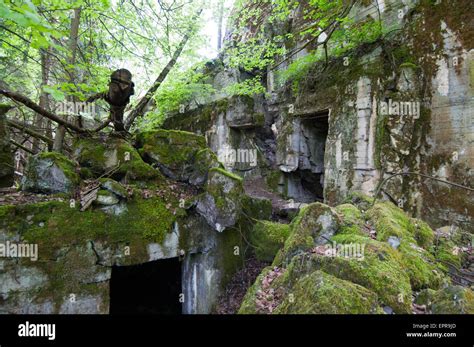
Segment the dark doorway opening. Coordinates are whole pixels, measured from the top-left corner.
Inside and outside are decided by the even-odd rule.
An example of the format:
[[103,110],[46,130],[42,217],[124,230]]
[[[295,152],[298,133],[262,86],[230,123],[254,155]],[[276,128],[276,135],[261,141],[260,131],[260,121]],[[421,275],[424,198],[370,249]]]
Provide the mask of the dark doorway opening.
[[181,263],[178,258],[171,258],[130,266],[113,266],[110,283],[110,314],[182,314],[182,305],[179,299],[182,292],[181,281]]
[[324,198],[323,190],[324,184],[324,170],[326,142],[329,128],[328,115],[327,113],[323,114],[315,115],[312,117],[306,117],[301,119],[301,128],[308,150],[309,168],[301,171],[301,180],[303,188],[316,198],[313,200],[320,200]]
[[329,127],[329,111],[323,111],[316,114],[312,114],[300,116],[300,152],[298,168],[295,172],[288,173],[288,195],[301,202],[324,201],[324,185],[325,155],[326,143]]

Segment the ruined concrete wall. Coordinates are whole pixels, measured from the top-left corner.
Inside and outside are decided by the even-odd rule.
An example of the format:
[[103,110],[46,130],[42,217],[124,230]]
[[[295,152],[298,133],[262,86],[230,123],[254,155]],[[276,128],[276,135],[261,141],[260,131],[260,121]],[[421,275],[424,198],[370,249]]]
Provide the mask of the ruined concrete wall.
[[[263,175],[271,186],[290,197],[304,201],[299,178],[291,176],[305,167],[308,155],[301,123],[303,117],[328,112],[329,126],[326,143],[324,165],[324,200],[330,204],[341,203],[352,190],[373,195],[381,181],[395,173],[406,172],[387,181],[381,189],[383,195],[414,215],[427,219],[434,226],[457,224],[472,231],[474,211],[474,194],[470,191],[422,177],[407,172],[420,173],[473,187],[473,65],[473,36],[469,26],[472,22],[467,14],[472,12],[472,1],[384,1],[380,0],[354,7],[352,17],[362,20],[368,16],[382,19],[387,32],[382,39],[355,49],[340,57],[331,59],[327,67],[317,62],[297,85],[295,89],[291,80],[284,85],[277,85],[275,76],[279,71],[269,71],[267,75],[267,95],[255,103],[260,103],[264,121],[259,124],[254,122],[251,130],[239,129],[245,136],[255,139],[254,143],[263,155],[256,175]],[[206,118],[210,121],[203,122],[201,131],[211,134],[207,139],[216,153],[225,146],[235,146],[231,128],[225,116],[237,105],[227,106],[223,98],[220,116]],[[189,128],[194,119],[202,119],[203,113],[197,108],[193,116],[181,115],[187,124],[167,121],[164,126]],[[273,31],[292,30],[304,24],[297,10],[287,24],[273,27]],[[283,71],[297,56],[278,67]],[[386,108],[391,105],[395,114],[390,114]],[[398,111],[392,107],[400,102]],[[299,55],[306,54],[304,49]]]
[[[84,139],[75,147],[81,167],[76,166],[68,158],[47,152],[47,159],[57,164],[57,170],[78,172],[87,177],[103,170],[102,166],[112,151],[118,159],[126,156],[123,150],[127,151],[126,167],[118,166],[124,170],[116,179],[123,181],[129,173],[137,173],[125,184],[110,178],[95,179],[96,185],[96,198],[83,210],[72,191],[59,194],[29,195],[27,200],[18,193],[20,202],[8,197],[7,203],[0,204],[0,313],[79,313],[83,314],[108,313],[110,305],[110,285],[113,275],[112,268],[142,264],[163,259],[176,258],[181,259],[182,288],[183,299],[183,313],[211,313],[227,282],[244,260],[243,236],[259,208],[249,208],[259,204],[244,195],[241,178],[224,170],[206,146],[204,138],[191,133],[161,130],[137,135],[136,149],[127,141],[97,138]],[[64,183],[66,175],[62,174],[37,177],[39,187]],[[161,165],[159,170],[145,162],[143,158]],[[28,252],[12,253],[8,250],[20,248]],[[38,157],[32,157],[31,166],[38,165]]]

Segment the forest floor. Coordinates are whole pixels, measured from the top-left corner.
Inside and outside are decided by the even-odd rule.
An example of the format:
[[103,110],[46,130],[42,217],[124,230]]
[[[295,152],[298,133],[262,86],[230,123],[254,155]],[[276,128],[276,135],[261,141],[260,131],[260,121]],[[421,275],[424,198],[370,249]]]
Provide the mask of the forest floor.
[[253,285],[256,279],[263,269],[270,264],[257,260],[254,256],[245,261],[245,263],[243,267],[233,275],[231,280],[228,284],[224,293],[219,297],[217,308],[215,314],[237,314],[248,288]]

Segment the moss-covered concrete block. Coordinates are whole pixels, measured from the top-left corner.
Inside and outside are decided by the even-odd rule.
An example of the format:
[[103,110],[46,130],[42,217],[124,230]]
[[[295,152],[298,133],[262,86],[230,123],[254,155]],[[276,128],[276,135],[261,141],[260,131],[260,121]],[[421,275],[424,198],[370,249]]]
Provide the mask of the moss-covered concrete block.
[[209,170],[209,177],[205,188],[205,192],[196,198],[196,211],[205,218],[209,225],[219,232],[223,231],[227,228],[233,226],[237,223],[242,209],[241,198],[244,194],[241,178],[220,168],[214,168]]
[[394,250],[387,244],[366,238],[349,235],[341,235],[334,238],[334,241],[340,244],[349,243],[358,243],[364,245],[363,258],[359,258],[338,256],[330,256],[318,254],[309,255],[308,258],[295,257],[292,262],[294,269],[293,273],[298,276],[319,269],[340,278],[362,286],[376,293],[380,299],[381,303],[389,306],[397,313],[411,313],[411,299],[412,291],[410,283],[410,279],[403,266],[398,252]]
[[77,160],[81,167],[81,175],[85,178],[96,178],[107,173],[117,180],[124,180],[130,182],[140,182],[154,180],[160,180],[161,173],[145,162],[143,160],[135,148],[127,140],[120,138],[111,136],[107,137],[82,138],[75,141],[73,155],[75,160]]
[[283,263],[289,263],[294,256],[305,252],[316,246],[330,242],[330,238],[337,232],[341,221],[339,216],[334,209],[324,204],[318,203],[313,203],[301,209],[297,217],[295,217],[291,223],[291,232],[283,247],[275,258],[274,263],[276,265]]
[[301,277],[289,291],[289,293],[275,311],[275,314],[364,314],[381,313],[377,294],[361,286],[339,278],[318,270]]
[[205,137],[190,132],[160,129],[141,133],[136,136],[136,144],[139,152],[146,161],[151,163],[160,169],[163,174],[172,179],[190,183],[197,186],[203,186],[207,179],[209,169],[222,167],[218,161],[216,156],[206,145]]
[[259,260],[272,262],[276,254],[283,246],[290,233],[290,229],[289,225],[267,221],[258,221],[250,234],[250,242],[255,248],[255,254]]

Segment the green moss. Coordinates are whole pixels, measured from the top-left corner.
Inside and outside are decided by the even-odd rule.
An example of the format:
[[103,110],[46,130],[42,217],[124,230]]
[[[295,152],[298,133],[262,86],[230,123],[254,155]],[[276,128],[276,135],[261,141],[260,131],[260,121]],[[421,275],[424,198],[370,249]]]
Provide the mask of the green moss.
[[427,289],[421,290],[417,295],[414,302],[419,305],[426,305],[426,307],[430,307],[431,305],[431,301],[433,296],[436,292],[436,290],[427,288],[429,289]]
[[232,179],[239,182],[243,182],[243,179],[239,176],[228,171],[220,167],[215,167],[210,169],[209,168],[209,172],[216,172]]
[[[312,255],[306,266],[305,272],[309,269],[320,269],[337,277],[360,285],[378,294],[382,303],[393,308],[396,313],[411,313],[411,290],[409,278],[401,264],[399,255],[395,252],[387,245],[366,239],[365,241],[364,256],[363,260],[353,258],[318,256],[320,255]],[[295,257],[293,261],[297,262],[302,260]]]
[[367,213],[368,216],[374,224],[377,232],[377,239],[383,241],[387,241],[390,236],[394,236],[403,239],[413,239],[415,233],[415,229],[410,217],[407,216],[400,208],[389,202],[379,202],[374,205]]
[[422,248],[418,247],[415,243],[403,242],[400,245],[398,250],[401,254],[401,262],[409,277],[411,285],[414,290],[419,290],[423,288],[430,288],[437,289],[444,283],[449,281],[447,277],[443,274],[434,257],[428,252]]
[[411,62],[405,62],[399,65],[400,68],[404,68],[419,69],[419,66]]
[[102,187],[107,190],[119,196],[124,198],[128,196],[127,190],[121,184],[114,180],[109,178],[100,178],[99,181]]
[[435,256],[437,261],[442,264],[442,268],[445,272],[449,272],[450,268],[456,269],[460,269],[462,264],[462,257],[458,254],[455,253],[455,249],[456,245],[450,242],[446,242],[436,248]]
[[374,155],[374,159],[375,165],[377,169],[382,169],[382,154],[384,146],[386,146],[389,141],[389,138],[387,129],[388,117],[380,112],[377,113],[376,125],[375,142]]
[[374,202],[374,198],[359,192],[351,192],[345,200],[345,203],[348,203],[353,205],[360,209],[362,211],[366,211],[371,207]]
[[253,115],[253,119],[256,126],[260,127],[265,125],[265,115],[262,113],[256,113]]
[[436,239],[432,248],[431,251],[441,268],[447,273],[452,270],[457,271],[461,268],[465,257],[465,253],[459,251],[460,247],[466,246],[470,241],[468,238],[464,239],[463,235],[468,236],[468,234],[464,234],[461,229],[456,228],[451,230],[445,234],[440,233]]
[[425,250],[430,248],[433,241],[433,232],[429,226],[422,221],[411,218],[404,213],[401,209],[389,202],[376,203],[367,213],[376,228],[377,236],[377,240],[386,241],[392,236],[397,237],[401,243],[397,251],[401,254],[400,262],[408,275],[410,279],[411,286],[415,289],[428,288],[438,288],[445,280],[434,258]]
[[351,234],[366,235],[362,230],[364,223],[364,218],[362,214],[358,208],[353,205],[349,204],[342,204],[335,207],[336,212],[341,215],[342,222],[338,233],[345,234]]
[[273,261],[274,258],[279,249],[282,248],[290,232],[289,225],[266,221],[258,221],[255,225],[250,235],[250,243],[255,247],[255,253],[258,259],[265,261]]
[[275,170],[269,172],[266,177],[266,183],[269,188],[273,191],[275,192],[279,192],[279,187],[280,179],[282,174],[281,171],[277,170]]
[[435,314],[474,314],[474,293],[471,289],[459,286],[448,286],[438,291],[434,292],[430,298],[431,304],[431,311]]
[[132,145],[123,139],[114,137],[111,137],[104,140],[99,138],[90,138],[78,139],[74,145],[74,157],[80,164],[82,168],[81,174],[86,178],[98,177],[105,173],[110,172],[113,178],[120,180],[124,178],[128,181],[137,181],[162,180],[161,174],[148,164],[144,162],[140,155]]
[[361,286],[336,277],[321,271],[315,271],[308,275],[302,276],[290,290],[291,297],[287,295],[284,301],[279,305],[275,311],[278,314],[359,314],[380,313],[382,312],[378,306],[378,298],[375,293]]
[[231,279],[236,270],[240,268],[244,263],[245,252],[244,251],[245,247],[241,232],[238,230],[239,226],[233,228],[229,228],[225,232],[217,234],[217,244],[219,245],[217,250],[220,261],[223,277],[220,284],[223,289]]
[[423,221],[409,217],[405,212],[390,202],[381,202],[376,204],[366,213],[374,224],[377,232],[377,239],[386,242],[391,235],[397,237],[403,241],[415,243],[421,247],[428,249],[433,244],[434,234],[431,228]]
[[5,222],[7,222],[10,217],[11,219],[14,215],[15,211],[15,206],[13,205],[0,205],[0,221]]
[[315,246],[315,241],[320,239],[324,240],[331,234],[336,232],[340,221],[335,211],[329,206],[319,203],[314,203],[302,208],[297,216],[293,220],[290,225],[291,231],[289,236],[285,243],[284,247],[278,253],[274,260],[274,265],[280,265],[283,263],[289,263],[292,257],[296,255],[307,251]]
[[414,224],[414,237],[417,242],[417,244],[425,249],[426,249],[430,248],[433,244],[434,238],[434,233],[433,231],[427,223],[421,220],[417,219],[412,219],[412,223]]
[[99,175],[103,173],[104,169],[104,163],[107,158],[106,157],[107,146],[98,140],[89,139],[88,137],[83,139],[78,139],[74,144],[74,148],[75,150],[74,155],[80,164],[82,168],[86,168],[90,170],[93,174]]
[[[134,255],[146,255],[145,259],[136,259],[136,262],[147,260],[146,251],[146,245],[151,242],[161,243],[164,239],[166,234],[171,231],[172,225],[178,216],[184,215],[184,211],[178,208],[178,202],[169,198],[163,199],[154,197],[147,199],[135,198],[127,203],[127,211],[119,216],[110,215],[100,210],[89,209],[83,212],[69,207],[69,204],[57,201],[0,208],[0,212],[8,217],[2,221],[8,223],[8,229],[21,234],[25,241],[38,244],[42,258],[54,258],[55,254],[64,246],[72,244],[78,244],[89,240],[100,241],[107,241],[110,245],[125,244],[133,245],[131,263]],[[175,215],[167,205],[177,209]],[[32,216],[30,222],[25,222],[26,216]]]

